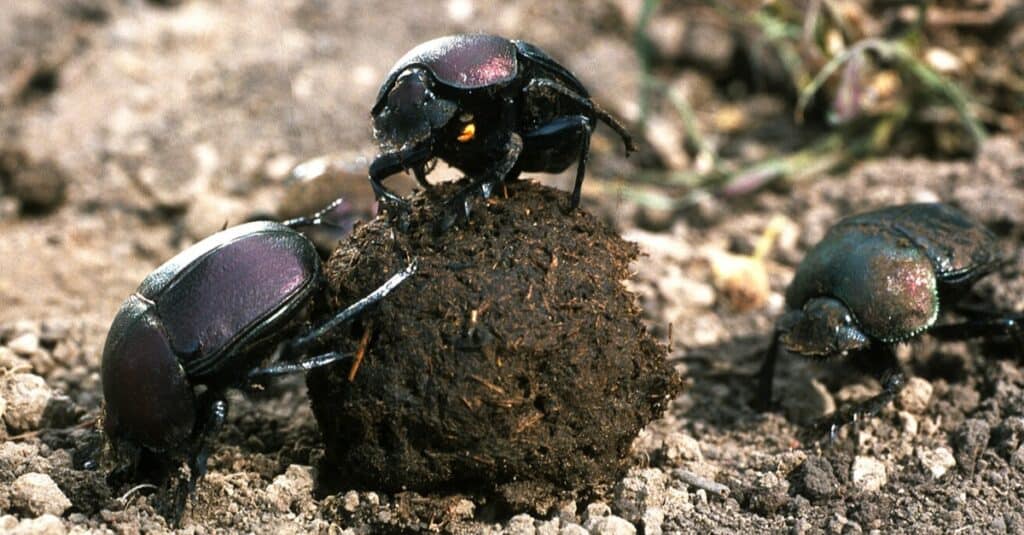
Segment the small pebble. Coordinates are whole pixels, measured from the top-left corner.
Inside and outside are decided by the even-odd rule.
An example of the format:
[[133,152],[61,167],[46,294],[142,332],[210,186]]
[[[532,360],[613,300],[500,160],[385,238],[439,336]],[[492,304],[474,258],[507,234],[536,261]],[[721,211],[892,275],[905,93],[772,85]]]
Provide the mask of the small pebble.
[[948,470],[956,466],[956,461],[950,449],[945,447],[940,447],[935,449],[930,449],[920,448],[917,452],[917,457],[925,469],[929,471],[934,479],[939,479],[948,472]]
[[582,526],[578,524],[574,523],[566,523],[561,527],[559,531],[559,535],[590,535],[590,532]]
[[40,345],[39,337],[34,333],[24,333],[11,340],[5,345],[17,354],[24,356],[29,356],[39,351]]
[[1019,471],[1024,472],[1024,446],[1020,446],[1010,457],[1010,466]]
[[1016,416],[1011,416],[1004,419],[993,432],[993,441],[995,446],[999,449],[1001,454],[1008,456],[1014,452],[1021,444],[1024,444],[1024,417]]
[[358,492],[353,490],[348,492],[344,495],[343,504],[343,510],[350,512],[355,512],[358,508],[360,503],[359,496]]
[[73,325],[73,321],[68,319],[48,319],[41,322],[39,337],[41,341],[50,344],[54,344],[60,341],[69,339]]
[[663,510],[659,508],[652,508],[645,511],[642,519],[643,533],[646,535],[661,535],[663,531],[662,526],[665,518],[665,514]]
[[19,477],[11,484],[10,493],[10,499],[13,508],[35,516],[49,514],[59,516],[73,505],[50,476],[36,472],[29,472]]
[[974,418],[965,421],[960,425],[954,434],[953,440],[956,461],[966,473],[970,474],[974,472],[976,462],[988,443],[991,435],[991,428],[985,420]]
[[7,407],[3,416],[4,420],[14,433],[31,431],[39,428],[43,420],[44,413],[54,394],[42,377],[28,373],[16,373],[7,377],[0,387],[0,395],[6,399]]
[[0,531],[9,535],[63,535],[67,532],[65,527],[60,518],[50,514],[45,514],[37,518],[31,519],[24,519],[19,522],[13,516],[5,517],[14,519],[14,523],[8,527],[0,520]]
[[921,414],[926,410],[930,401],[933,392],[933,388],[930,382],[920,377],[911,377],[907,382],[907,386],[899,393],[897,406],[903,410],[913,414]]
[[660,507],[665,502],[665,491],[669,476],[664,471],[655,468],[647,469],[634,469],[615,486],[614,505],[621,515],[631,522],[636,523],[642,521],[644,512],[652,508]]
[[12,350],[6,346],[0,346],[0,371],[5,371],[18,370],[23,368],[26,369],[30,367],[28,361],[19,356]]
[[509,535],[535,535],[537,531],[534,525],[534,519],[528,514],[520,514],[514,516],[509,520],[505,530]]
[[68,179],[67,175],[61,167],[51,160],[42,160],[27,168],[22,169],[13,175],[11,182],[11,193],[21,202],[23,210],[34,212],[46,212],[56,208],[65,201]]
[[662,452],[665,458],[671,461],[703,461],[703,455],[701,451],[699,442],[694,438],[688,435],[677,432],[669,432],[663,440]]
[[560,522],[558,518],[553,518],[549,520],[536,523],[536,535],[559,535]]
[[607,516],[611,514],[611,510],[610,506],[603,502],[595,502],[588,505],[584,517],[584,522],[594,518],[597,518]]
[[903,433],[909,437],[917,436],[919,427],[918,419],[912,414],[906,411],[899,411],[898,416],[902,425]]
[[278,510],[284,512],[289,511],[294,504],[302,499],[311,497],[314,484],[314,475],[312,467],[292,464],[288,467],[285,473],[277,476],[267,488],[266,495],[269,502]]
[[855,486],[861,490],[870,492],[878,490],[887,483],[886,467],[882,462],[872,457],[861,456],[857,456],[853,463],[851,471],[851,478]]
[[635,526],[623,518],[611,515],[601,517],[589,518],[583,525],[584,528],[597,535],[635,535],[637,531]]
[[577,516],[578,508],[575,501],[570,501],[561,505],[558,510],[558,518],[563,523],[577,523],[579,519]]
[[795,479],[795,485],[798,492],[813,501],[826,500],[836,495],[839,487],[839,483],[834,474],[833,468],[828,460],[821,456],[813,455],[808,457],[796,472]]
[[475,512],[475,504],[471,501],[467,499],[460,499],[451,510],[451,514],[454,519],[469,519],[473,517]]

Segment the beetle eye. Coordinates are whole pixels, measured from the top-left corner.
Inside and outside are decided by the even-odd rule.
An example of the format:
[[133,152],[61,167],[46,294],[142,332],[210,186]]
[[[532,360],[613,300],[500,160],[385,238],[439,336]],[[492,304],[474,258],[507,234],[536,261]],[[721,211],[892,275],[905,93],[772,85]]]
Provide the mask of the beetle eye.
[[457,138],[460,142],[464,143],[472,140],[475,136],[475,123],[466,124]]

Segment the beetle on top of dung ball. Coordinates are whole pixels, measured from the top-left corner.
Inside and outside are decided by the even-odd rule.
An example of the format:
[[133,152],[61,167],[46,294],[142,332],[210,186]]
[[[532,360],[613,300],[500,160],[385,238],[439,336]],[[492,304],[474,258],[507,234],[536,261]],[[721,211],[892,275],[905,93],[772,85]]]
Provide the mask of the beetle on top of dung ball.
[[437,157],[467,174],[468,182],[451,200],[438,229],[448,229],[459,217],[468,217],[470,196],[478,192],[488,198],[496,185],[516,179],[521,172],[560,172],[577,162],[577,171],[569,208],[578,207],[590,142],[596,119],[608,125],[623,139],[627,155],[636,148],[630,135],[619,122],[593,102],[584,86],[571,72],[531,43],[483,34],[445,36],[418,45],[396,62],[384,81],[371,112],[380,153],[371,164],[369,177],[378,199],[404,210],[408,203],[383,185],[385,177],[410,169],[421,186],[430,188],[426,178],[431,162]]

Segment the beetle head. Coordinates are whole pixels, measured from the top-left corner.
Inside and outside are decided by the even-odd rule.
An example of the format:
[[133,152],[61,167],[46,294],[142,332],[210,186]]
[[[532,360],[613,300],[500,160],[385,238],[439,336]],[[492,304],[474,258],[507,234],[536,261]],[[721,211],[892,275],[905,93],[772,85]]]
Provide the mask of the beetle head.
[[112,325],[104,348],[101,373],[104,396],[104,430],[116,449],[121,449],[121,445],[140,446],[156,451],[166,451],[181,445],[192,433],[195,423],[195,400],[192,388],[177,356],[171,348],[166,334],[152,313],[151,304],[137,294],[130,297],[121,308]]
[[865,348],[870,344],[870,340],[858,327],[849,309],[839,300],[828,297],[810,298],[800,310],[790,311],[781,318],[778,323],[779,340],[784,348],[791,352],[812,357],[826,357],[843,356],[849,352]]
[[414,67],[402,73],[396,80],[387,95],[385,105],[373,114],[374,135],[383,153],[406,149],[428,143],[438,130],[443,129],[456,114],[458,107],[455,103],[437,97],[433,91],[433,78],[424,68]]

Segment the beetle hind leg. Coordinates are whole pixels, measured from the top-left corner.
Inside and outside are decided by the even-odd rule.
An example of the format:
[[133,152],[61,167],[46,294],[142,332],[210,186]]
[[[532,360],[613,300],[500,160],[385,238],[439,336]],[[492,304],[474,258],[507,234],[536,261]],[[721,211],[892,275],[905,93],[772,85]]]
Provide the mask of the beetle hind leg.
[[[559,172],[574,160],[577,162],[577,171],[570,204],[570,210],[577,208],[580,202],[581,190],[590,148],[590,140],[593,130],[592,120],[583,114],[564,117],[559,117],[523,135],[524,145],[524,156],[521,165],[524,170],[533,171]],[[566,162],[566,156],[574,159]]]
[[595,103],[591,98],[585,97],[563,84],[554,80],[538,78],[532,81],[524,88],[524,92],[537,91],[551,91],[559,94],[573,101],[582,108],[594,114],[596,118],[614,130],[621,138],[625,147],[627,155],[638,150],[629,131],[617,120],[606,111]]
[[222,393],[206,402],[204,420],[195,432],[194,447],[188,461],[190,471],[189,486],[189,494],[194,492],[197,482],[204,477],[207,472],[207,463],[210,453],[210,438],[222,429],[228,412],[228,403]]
[[972,318],[962,322],[934,326],[929,331],[930,335],[941,340],[962,340],[974,338],[1009,337],[1020,347],[1024,348],[1024,314],[985,315],[979,314],[972,314]]

